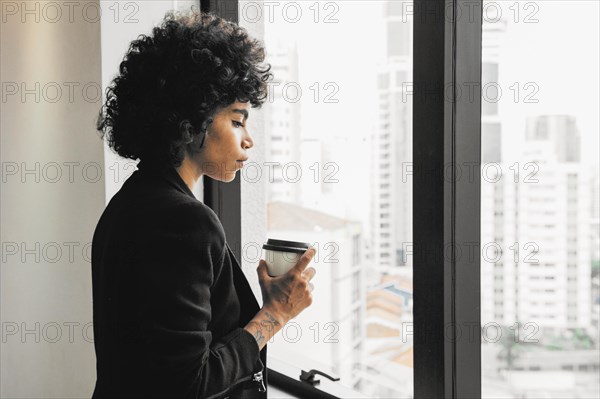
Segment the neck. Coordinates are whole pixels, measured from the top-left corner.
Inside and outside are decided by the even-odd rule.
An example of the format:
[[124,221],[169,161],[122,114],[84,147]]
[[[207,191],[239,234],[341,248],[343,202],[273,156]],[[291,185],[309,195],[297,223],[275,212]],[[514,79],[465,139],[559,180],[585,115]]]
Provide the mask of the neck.
[[186,154],[180,166],[175,168],[179,174],[182,179],[190,189],[193,193],[194,187],[199,179],[202,175],[199,169],[190,158]]

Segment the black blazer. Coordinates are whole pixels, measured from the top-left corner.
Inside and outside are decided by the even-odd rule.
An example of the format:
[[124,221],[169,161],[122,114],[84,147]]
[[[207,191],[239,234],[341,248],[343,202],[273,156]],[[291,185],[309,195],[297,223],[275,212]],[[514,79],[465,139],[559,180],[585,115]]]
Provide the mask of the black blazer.
[[112,199],[101,216],[95,231],[92,244],[93,316],[94,342],[97,360],[97,378],[93,398],[117,397],[220,398],[266,398],[268,393],[260,388],[267,386],[266,345],[261,352],[254,336],[243,328],[259,310],[259,306],[238,262],[226,241],[225,232],[216,214],[196,198],[173,167],[146,163],[141,161],[136,170]]

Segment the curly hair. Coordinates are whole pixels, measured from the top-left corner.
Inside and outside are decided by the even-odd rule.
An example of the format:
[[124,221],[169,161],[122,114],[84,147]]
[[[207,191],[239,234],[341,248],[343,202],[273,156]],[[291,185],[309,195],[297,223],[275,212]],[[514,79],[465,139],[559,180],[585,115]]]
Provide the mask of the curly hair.
[[177,167],[181,164],[186,151],[199,151],[198,139],[204,135],[214,116],[220,109],[236,101],[249,103],[254,107],[260,108],[267,97],[267,82],[272,76],[270,64],[262,65],[265,58],[265,50],[259,41],[250,37],[244,28],[210,13],[194,11],[188,13],[168,12],[160,26],[153,28],[151,36],[141,35],[131,43],[129,49],[119,67],[119,72],[106,90],[106,100],[100,110],[97,122],[97,129],[116,153],[125,158],[163,160]]

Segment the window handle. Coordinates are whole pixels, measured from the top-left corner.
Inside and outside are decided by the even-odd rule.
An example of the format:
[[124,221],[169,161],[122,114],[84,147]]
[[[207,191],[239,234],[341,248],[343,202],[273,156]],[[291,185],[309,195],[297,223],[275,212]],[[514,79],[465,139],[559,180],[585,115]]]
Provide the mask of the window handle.
[[307,372],[303,370],[301,371],[300,380],[309,383],[314,386],[320,383],[320,380],[315,380],[314,378],[316,374],[322,375],[323,376],[333,381],[338,381],[341,379],[338,377],[334,377],[327,374],[321,371],[314,369],[312,369],[308,372]]

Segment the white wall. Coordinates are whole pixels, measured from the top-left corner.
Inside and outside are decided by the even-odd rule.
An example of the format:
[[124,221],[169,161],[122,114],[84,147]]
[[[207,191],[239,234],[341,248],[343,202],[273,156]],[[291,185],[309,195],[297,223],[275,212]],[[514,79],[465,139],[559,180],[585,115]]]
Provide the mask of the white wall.
[[[0,292],[2,331],[0,375],[0,396],[10,398],[29,397],[90,397],[95,379],[95,361],[93,344],[91,275],[89,259],[93,231],[104,206],[104,177],[95,173],[102,170],[103,160],[102,142],[95,132],[94,120],[100,104],[100,25],[93,15],[99,3],[91,1],[87,20],[82,17],[81,7],[75,11],[70,22],[67,8],[63,9],[60,17],[43,2],[11,3],[16,9],[6,9],[8,2],[2,3],[1,72],[2,87],[1,144],[2,170],[1,211],[2,259]],[[32,90],[22,98],[22,89]],[[25,14],[25,3],[33,13]],[[24,169],[32,170],[32,174],[23,174]],[[81,91],[87,85],[87,97]],[[71,97],[69,87],[74,87]]]
[[104,89],[114,74],[131,40],[141,33],[146,33],[172,8],[188,8],[197,1],[170,1],[114,2],[94,0],[69,6],[62,2],[12,2],[2,2],[1,57],[2,94],[0,123],[2,168],[1,219],[2,261],[0,295],[2,332],[0,374],[0,398],[79,398],[92,396],[96,375],[92,324],[92,300],[90,258],[93,231],[106,203],[125,180],[125,161],[115,164],[116,157],[106,149],[95,130],[95,122]]

